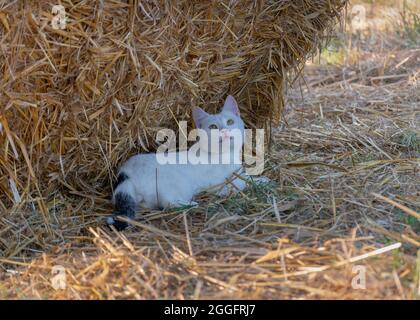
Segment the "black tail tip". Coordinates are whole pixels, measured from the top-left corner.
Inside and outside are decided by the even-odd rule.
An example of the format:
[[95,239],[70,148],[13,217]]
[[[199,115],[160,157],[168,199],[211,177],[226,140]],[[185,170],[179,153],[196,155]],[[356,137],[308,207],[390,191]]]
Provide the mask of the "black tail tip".
[[122,221],[115,219],[116,215],[107,218],[106,222],[108,227],[109,227],[113,226],[117,231],[121,231],[125,230],[128,226],[128,223],[124,221]]

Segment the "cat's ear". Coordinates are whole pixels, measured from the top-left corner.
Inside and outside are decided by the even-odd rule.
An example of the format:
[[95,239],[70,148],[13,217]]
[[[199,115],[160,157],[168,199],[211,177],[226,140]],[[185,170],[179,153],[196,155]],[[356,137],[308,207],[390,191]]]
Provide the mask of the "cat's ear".
[[238,116],[240,116],[240,113],[238,105],[234,97],[230,95],[226,98],[222,112],[227,111],[228,111]]
[[202,109],[199,107],[194,107],[192,113],[193,118],[197,128],[200,128],[202,120],[208,116],[208,113],[207,113]]

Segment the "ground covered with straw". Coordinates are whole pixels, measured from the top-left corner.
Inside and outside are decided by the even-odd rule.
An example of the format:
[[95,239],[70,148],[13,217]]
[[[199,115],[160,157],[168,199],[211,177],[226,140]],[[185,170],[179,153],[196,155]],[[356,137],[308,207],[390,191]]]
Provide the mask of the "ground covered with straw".
[[[365,34],[339,34],[318,60],[308,63],[302,77],[286,90],[286,109],[280,126],[272,129],[270,142],[267,147],[265,173],[273,181],[265,185],[253,184],[242,193],[226,198],[204,193],[198,197],[199,206],[163,211],[141,211],[129,229],[121,234],[103,227],[104,220],[112,211],[108,194],[97,190],[96,186],[87,185],[84,192],[70,187],[45,201],[49,224],[35,205],[21,203],[0,214],[0,298],[97,299],[214,299],[218,298],[273,299],[415,299],[420,296],[420,129],[420,50],[418,44],[375,31]],[[55,289],[52,282],[57,265],[65,269],[65,289]],[[33,203],[41,200],[35,197]]]

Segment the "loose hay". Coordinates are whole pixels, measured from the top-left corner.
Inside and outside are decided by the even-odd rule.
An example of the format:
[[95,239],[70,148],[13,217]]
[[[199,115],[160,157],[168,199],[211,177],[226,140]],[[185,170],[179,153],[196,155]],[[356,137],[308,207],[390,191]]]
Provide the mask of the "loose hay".
[[51,222],[48,213],[53,198],[59,190],[91,199],[96,196],[109,194],[109,186],[116,165],[133,153],[153,150],[155,132],[162,127],[176,128],[176,120],[188,119],[191,106],[198,105],[214,112],[227,93],[234,94],[240,102],[242,112],[249,126],[262,126],[269,120],[277,121],[283,106],[282,91],[287,72],[293,70],[298,73],[305,60],[320,44],[345,4],[345,0],[224,1],[61,1],[69,17],[66,30],[56,30],[51,27],[51,1],[17,1],[5,2],[0,9],[0,68],[2,75],[0,82],[0,205],[4,211],[13,204],[19,206],[19,199],[30,199],[34,209],[41,211],[46,227]]
[[[2,277],[0,273],[0,298],[29,297],[35,299],[233,299],[263,299],[305,297],[311,299],[361,299],[402,298],[413,297],[407,289],[400,291],[394,285],[399,282],[401,273],[405,276],[413,272],[412,266],[405,257],[401,257],[402,263],[394,273],[382,272],[385,262],[387,270],[393,262],[390,253],[392,246],[384,247],[382,257],[377,256],[378,251],[369,246],[360,251],[353,246],[360,240],[354,236],[344,239],[327,241],[323,247],[316,247],[311,244],[302,246],[282,239],[272,250],[261,244],[251,244],[245,239],[232,239],[229,248],[207,247],[198,257],[190,256],[176,246],[168,247],[163,255],[158,245],[151,246],[149,251],[137,247],[124,237],[112,237],[100,230],[91,230],[95,244],[87,244],[83,251],[74,249],[71,254],[65,254],[54,257],[45,256],[29,263],[20,263],[26,268],[21,272],[10,271]],[[351,285],[356,274],[352,267],[351,261],[355,260],[362,264],[369,258],[374,257],[380,258],[366,266],[366,283],[361,283],[356,291]],[[54,291],[51,272],[55,266],[62,266],[65,271],[65,287]],[[204,260],[203,256],[212,256],[212,260]],[[307,278],[302,282],[302,274]]]

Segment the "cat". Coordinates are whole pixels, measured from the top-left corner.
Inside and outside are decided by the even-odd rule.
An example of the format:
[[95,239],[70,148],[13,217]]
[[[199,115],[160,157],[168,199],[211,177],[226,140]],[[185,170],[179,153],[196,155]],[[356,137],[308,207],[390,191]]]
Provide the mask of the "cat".
[[[177,207],[188,204],[194,204],[193,197],[204,190],[217,190],[219,195],[225,195],[233,190],[243,190],[246,186],[246,179],[235,178],[234,173],[244,174],[241,159],[241,152],[244,134],[244,125],[237,102],[233,96],[229,95],[226,99],[222,111],[217,114],[209,114],[199,107],[194,108],[192,114],[196,127],[209,138],[212,133],[216,133],[217,140],[201,139],[189,149],[199,147],[200,159],[209,159],[213,156],[219,157],[217,163],[202,163],[194,164],[189,161],[185,164],[160,164],[156,153],[138,154],[128,159],[119,170],[113,196],[114,211],[113,216],[107,219],[107,224],[112,225],[118,230],[123,230],[128,226],[127,222],[115,219],[116,216],[124,216],[134,218],[137,206],[153,209],[162,209],[170,207]],[[186,156],[189,150],[171,153],[174,157]],[[239,133],[239,139],[234,138],[233,132]],[[228,161],[222,162],[221,158],[227,155]],[[229,177],[233,177],[229,184],[224,183]]]

